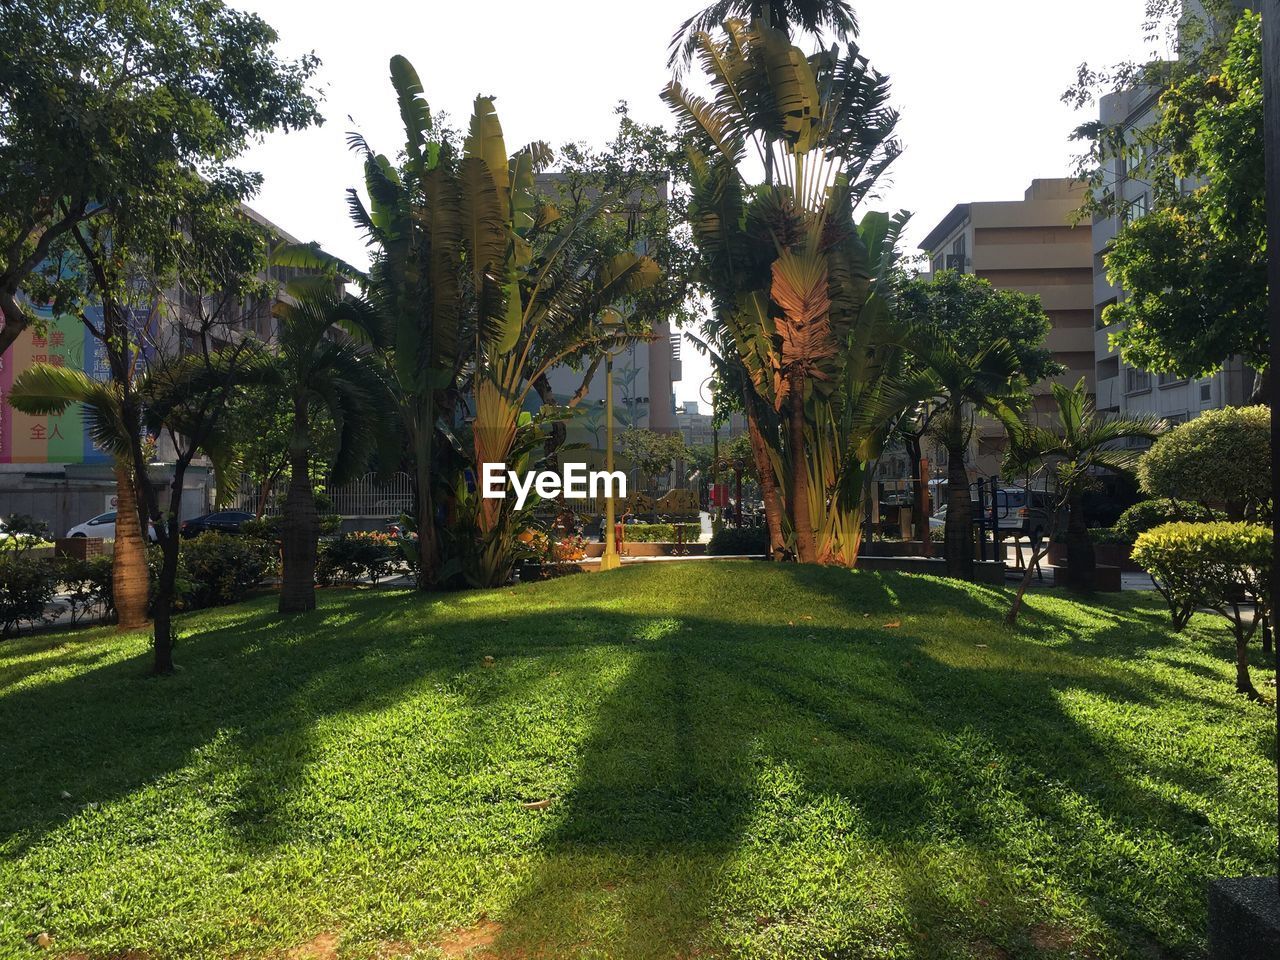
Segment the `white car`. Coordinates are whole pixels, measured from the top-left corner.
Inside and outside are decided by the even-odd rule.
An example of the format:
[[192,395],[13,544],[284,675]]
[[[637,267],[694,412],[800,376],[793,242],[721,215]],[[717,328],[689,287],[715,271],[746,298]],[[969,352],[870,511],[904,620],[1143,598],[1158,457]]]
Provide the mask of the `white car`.
[[[110,511],[94,517],[70,529],[67,533],[67,538],[84,537],[91,537],[115,540],[115,529],[116,511]],[[157,540],[154,526],[148,524],[148,538],[153,542]]]

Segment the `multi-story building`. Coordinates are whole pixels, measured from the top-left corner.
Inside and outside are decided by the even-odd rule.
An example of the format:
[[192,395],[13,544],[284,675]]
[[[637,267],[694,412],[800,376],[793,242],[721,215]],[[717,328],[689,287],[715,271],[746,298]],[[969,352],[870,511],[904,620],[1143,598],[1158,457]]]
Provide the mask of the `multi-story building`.
[[[1103,258],[1124,222],[1147,215],[1152,205],[1152,189],[1145,177],[1141,146],[1135,146],[1126,156],[1110,158],[1104,166],[1101,189],[1115,199],[1113,215],[1095,217],[1092,225],[1094,345],[1098,409],[1120,414],[1157,414],[1172,423],[1185,422],[1205,410],[1247,403],[1253,386],[1254,373],[1237,358],[1230,359],[1218,372],[1209,377],[1193,379],[1149,372],[1126,363],[1110,341],[1118,327],[1103,325],[1103,311],[1123,297],[1124,291],[1109,282]],[[1104,96],[1100,102],[1100,119],[1104,126],[1130,131],[1140,130],[1155,122],[1159,91],[1150,87],[1140,87]]]
[[[684,437],[685,443],[690,447],[714,445],[717,431],[714,426],[714,416],[710,413],[702,413],[698,401],[685,401],[675,412],[676,425]],[[739,412],[731,412],[718,430],[720,443],[724,443],[746,432],[745,416]]]
[[[948,269],[977,275],[999,289],[1011,289],[1038,296],[1052,326],[1045,343],[1066,372],[1056,379],[1072,385],[1083,377],[1094,392],[1093,267],[1090,228],[1075,224],[1074,215],[1084,200],[1086,185],[1073,179],[1035,179],[1021,200],[972,202],[957,205],[927,236],[920,246],[929,256],[932,272]],[[1004,446],[1004,431],[997,423],[980,423],[976,432],[973,466],[984,475],[997,473]],[[1046,415],[1052,406],[1048,381],[1032,385],[1035,415]]]
[[[677,429],[674,383],[682,378],[679,334],[673,331],[666,318],[656,318],[651,325],[652,339],[647,343],[628,346],[615,355],[613,366],[615,429],[645,428],[660,432],[672,432]],[[591,376],[587,392],[577,407],[577,414],[569,430],[569,440],[586,444],[596,455],[583,458],[594,463],[604,447],[605,371],[601,364]],[[567,401],[582,385],[584,373],[561,366],[548,373],[553,393],[558,401]],[[548,172],[537,175],[538,191],[556,201],[566,201],[567,180],[561,173]],[[640,200],[637,196],[618,216],[639,216]],[[657,201],[665,200],[668,187],[665,181],[656,187]],[[636,252],[645,253],[643,240],[637,240]]]
[[[80,405],[72,405],[62,415],[33,417],[19,412],[4,400],[16,376],[37,361],[68,367],[102,380],[109,375],[103,348],[77,316],[54,314],[51,310],[32,305],[30,309],[44,320],[42,327],[26,329],[0,360],[0,515],[27,514],[48,523],[55,536],[96,515],[115,510],[115,483],[110,454],[93,444]],[[233,306],[205,297],[179,281],[135,317],[147,332],[145,349],[181,350],[192,345],[192,329],[203,311],[219,310],[225,336],[251,336],[270,341],[276,333],[275,303],[285,297],[284,285],[302,272],[295,268],[271,266],[267,274],[273,294]],[[195,462],[185,474],[182,517],[207,513],[213,506],[213,474],[207,463]],[[160,437],[151,479],[158,485],[167,485],[173,454],[166,437]],[[266,229],[275,240],[298,241],[248,207],[242,207],[243,214]]]

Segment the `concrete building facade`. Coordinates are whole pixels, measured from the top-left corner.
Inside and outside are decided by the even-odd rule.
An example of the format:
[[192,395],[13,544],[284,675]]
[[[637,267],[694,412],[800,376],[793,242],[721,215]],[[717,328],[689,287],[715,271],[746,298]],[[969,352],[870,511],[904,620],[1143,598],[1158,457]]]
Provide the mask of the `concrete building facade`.
[[[1104,257],[1124,223],[1148,214],[1153,202],[1151,185],[1144,177],[1141,150],[1136,147],[1128,156],[1111,158],[1104,164],[1102,190],[1115,197],[1114,215],[1095,217],[1092,226],[1093,286],[1093,330],[1098,409],[1122,415],[1155,414],[1174,424],[1196,417],[1201,411],[1248,403],[1255,374],[1238,359],[1229,360],[1220,371],[1206,378],[1191,379],[1145,371],[1126,363],[1110,341],[1118,326],[1103,326],[1103,311],[1124,297],[1124,291],[1108,281]],[[1100,102],[1100,119],[1105,126],[1137,131],[1156,121],[1158,91],[1151,88],[1137,88],[1104,96]]]
[[[1045,344],[1066,370],[1057,380],[1071,385],[1084,377],[1092,394],[1095,388],[1092,236],[1088,224],[1075,224],[1074,216],[1085,196],[1086,185],[1071,178],[1035,179],[1021,200],[969,202],[957,205],[926,237],[920,247],[928,254],[932,273],[947,269],[973,274],[990,282],[996,289],[1010,289],[1038,296],[1052,325]],[[998,473],[1004,446],[1004,431],[995,423],[979,423],[971,465],[984,475]],[[1052,408],[1049,381],[1032,385],[1035,415],[1046,415]]]

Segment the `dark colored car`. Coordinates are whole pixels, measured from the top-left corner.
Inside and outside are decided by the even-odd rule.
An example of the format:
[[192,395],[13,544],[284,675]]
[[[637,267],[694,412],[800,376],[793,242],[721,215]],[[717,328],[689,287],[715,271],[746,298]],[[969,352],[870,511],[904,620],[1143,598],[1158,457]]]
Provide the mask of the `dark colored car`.
[[230,534],[238,534],[243,523],[255,518],[253,514],[241,511],[220,511],[183,521],[180,526],[180,533],[183,538],[191,538],[205,532],[216,532]]

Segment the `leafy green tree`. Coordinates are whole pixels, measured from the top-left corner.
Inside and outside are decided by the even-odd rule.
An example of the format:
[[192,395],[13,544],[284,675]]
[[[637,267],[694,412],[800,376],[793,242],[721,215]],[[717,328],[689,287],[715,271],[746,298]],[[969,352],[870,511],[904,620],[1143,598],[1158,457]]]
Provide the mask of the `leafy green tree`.
[[656,499],[658,479],[672,471],[674,463],[688,458],[688,451],[682,434],[655,431],[643,428],[628,428],[621,433],[617,441],[620,452],[632,462],[641,475],[648,483],[651,495]]
[[[1026,422],[1012,432],[1005,465],[1015,473],[1047,474],[1056,484],[1059,499],[1051,514],[1051,529],[1042,550],[1046,553],[1055,533],[1058,510],[1067,509],[1067,584],[1075,588],[1088,590],[1093,588],[1096,559],[1084,518],[1083,497],[1100,472],[1132,473],[1142,454],[1126,444],[1130,440],[1153,440],[1165,431],[1164,421],[1155,416],[1111,417],[1098,413],[1089,397],[1083,377],[1072,389],[1056,382],[1051,386],[1059,423],[1052,427]],[[1015,622],[1026,587],[1042,553],[1038,552],[1029,564],[1008,616],[1009,623]]]
[[[997,290],[985,279],[954,271],[941,271],[930,279],[915,277],[904,279],[897,293],[896,308],[900,319],[929,342],[945,342],[958,357],[977,357],[998,339],[1006,342],[1024,382],[1032,385],[1064,371],[1044,344],[1052,325],[1037,297],[1013,290]],[[923,438],[944,408],[936,404],[920,404],[900,420],[897,431],[916,474],[923,455]],[[927,536],[927,518],[924,511],[926,478],[916,475],[913,481],[914,513],[923,536]],[[920,362],[908,355],[907,364]]]
[[60,271],[58,244],[66,244],[74,231],[114,216],[122,206],[145,207],[166,229],[201,180],[240,200],[253,194],[261,178],[230,166],[248,144],[268,131],[299,129],[320,121],[309,82],[319,62],[311,55],[290,61],[275,54],[276,33],[263,19],[210,0],[6,0],[0,26],[0,194],[0,315],[0,355],[34,321],[17,294],[20,288],[38,303],[74,301],[79,292],[75,279]]
[[971,353],[961,353],[948,338],[917,340],[914,335],[913,360],[922,366],[913,374],[904,377],[900,387],[915,403],[925,397],[933,402],[932,429],[948,453],[947,514],[945,524],[946,564],[948,575],[970,580],[973,575],[973,538],[970,484],[965,462],[977,416],[989,415],[1008,425],[1016,424],[1017,413],[1027,401],[1026,385],[1020,374],[1018,356],[1008,341],[997,339]]
[[[1209,2],[1209,15],[1196,31],[1183,30],[1179,62],[1159,62],[1128,70],[1122,75],[1160,90],[1157,122],[1144,129],[1104,129],[1099,123],[1082,127],[1080,134],[1094,145],[1087,159],[1095,188],[1088,210],[1126,221],[1104,258],[1110,280],[1124,290],[1124,297],[1102,315],[1125,361],[1143,369],[1190,377],[1208,376],[1234,355],[1263,372],[1269,363],[1266,306],[1261,21],[1255,13],[1240,14],[1233,3]],[[1101,172],[1120,158],[1131,178],[1145,180],[1151,188],[1152,212],[1134,220]]]
[[279,312],[281,327],[274,365],[285,390],[291,425],[288,442],[289,484],[283,513],[282,546],[283,575],[279,606],[280,613],[308,611],[315,608],[315,572],[319,526],[311,470],[314,413],[319,409],[326,413],[335,433],[335,451],[330,478],[340,484],[365,471],[379,439],[388,435],[386,411],[391,408],[392,396],[383,365],[371,349],[386,346],[386,335],[379,312],[364,308],[360,300],[345,301],[332,285],[320,282],[295,287],[296,302],[285,304]]
[[987,279],[946,269],[927,279],[919,276],[907,279],[896,293],[897,314],[904,323],[932,338],[945,340],[958,353],[974,356],[998,340],[1005,340],[1021,376],[1030,385],[1064,372],[1063,366],[1055,361],[1045,342],[1052,325],[1037,296],[1014,290],[997,290]]
[[1206,507],[1221,506],[1230,520],[1267,519],[1271,517],[1271,411],[1265,405],[1208,411],[1192,420],[1175,427],[1156,442],[1138,464],[1138,479],[1144,492],[1152,496],[1194,501]]

